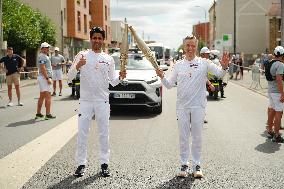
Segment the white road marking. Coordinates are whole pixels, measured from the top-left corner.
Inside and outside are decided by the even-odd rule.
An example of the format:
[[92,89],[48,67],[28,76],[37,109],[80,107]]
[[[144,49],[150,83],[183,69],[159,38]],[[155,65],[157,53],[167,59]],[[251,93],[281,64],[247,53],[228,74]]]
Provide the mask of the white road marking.
[[62,123],[56,126],[52,129],[46,133],[40,136],[29,143],[21,147],[17,150],[10,154],[0,160],[0,166],[1,170],[0,175],[0,189],[12,189],[21,188],[41,167],[56,153],[76,134],[78,130],[77,125],[77,114],[69,119]]

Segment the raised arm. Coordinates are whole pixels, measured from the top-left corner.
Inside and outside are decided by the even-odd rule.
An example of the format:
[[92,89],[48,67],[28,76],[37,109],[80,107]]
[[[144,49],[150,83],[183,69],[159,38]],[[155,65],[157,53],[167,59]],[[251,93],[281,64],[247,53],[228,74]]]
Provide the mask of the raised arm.
[[170,74],[169,78],[166,78],[164,73],[162,69],[158,69],[156,70],[156,74],[160,77],[162,82],[165,87],[169,89],[173,87],[173,85],[174,87],[177,81],[177,73],[176,66],[174,66],[172,70],[171,75]]
[[68,76],[68,80],[71,81],[75,78],[77,74],[81,67],[85,65],[86,63],[86,59],[85,59],[83,54],[81,53],[83,52],[79,52],[75,57],[72,65],[67,75]]

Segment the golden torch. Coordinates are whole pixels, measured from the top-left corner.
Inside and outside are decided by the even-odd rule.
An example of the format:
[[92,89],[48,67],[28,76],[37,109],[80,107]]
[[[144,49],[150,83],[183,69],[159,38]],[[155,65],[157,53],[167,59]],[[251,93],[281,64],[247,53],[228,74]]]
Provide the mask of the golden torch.
[[125,28],[123,36],[122,41],[120,48],[120,70],[122,71],[126,71],[126,67],[128,60],[128,51],[129,47],[128,42],[128,24],[125,24]]
[[133,35],[138,47],[143,53],[147,59],[147,60],[151,62],[152,66],[156,69],[159,69],[159,65],[158,65],[156,60],[152,52],[143,40],[137,35],[135,31],[132,27],[131,25],[129,28],[132,34]]

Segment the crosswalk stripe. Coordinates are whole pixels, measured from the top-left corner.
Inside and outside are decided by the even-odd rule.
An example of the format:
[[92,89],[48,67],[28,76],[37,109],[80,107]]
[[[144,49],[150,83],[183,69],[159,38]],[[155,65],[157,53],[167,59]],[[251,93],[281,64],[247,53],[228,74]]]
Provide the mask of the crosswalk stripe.
[[10,154],[0,160],[0,165],[1,169],[0,176],[0,189],[12,189],[21,188],[41,167],[57,152],[76,134],[78,130],[77,125],[77,114],[64,122],[58,125],[49,131],[42,135]]

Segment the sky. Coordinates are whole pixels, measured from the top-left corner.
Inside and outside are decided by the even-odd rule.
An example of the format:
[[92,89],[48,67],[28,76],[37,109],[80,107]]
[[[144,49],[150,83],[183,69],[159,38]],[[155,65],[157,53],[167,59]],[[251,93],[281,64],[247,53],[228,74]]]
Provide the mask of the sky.
[[208,16],[208,10],[212,5],[214,0],[110,0],[110,8],[111,20],[119,20],[123,21],[125,17],[129,25],[133,26],[136,31],[138,35],[142,37],[144,32],[144,40],[152,40],[163,43],[171,48],[177,49],[182,42],[182,39],[186,36],[192,34],[192,26],[200,22],[205,22],[205,11],[206,13],[206,20],[209,21]]

